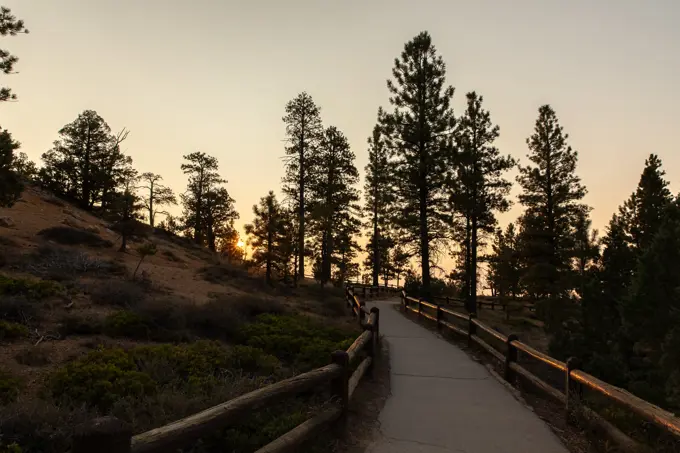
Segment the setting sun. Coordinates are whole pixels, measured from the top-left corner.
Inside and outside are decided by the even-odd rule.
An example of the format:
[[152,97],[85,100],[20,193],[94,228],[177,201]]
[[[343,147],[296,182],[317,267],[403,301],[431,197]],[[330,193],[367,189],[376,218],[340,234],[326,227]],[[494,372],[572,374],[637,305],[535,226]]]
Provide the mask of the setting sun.
[[244,248],[245,244],[242,240],[239,240],[237,243],[237,247],[242,248]]

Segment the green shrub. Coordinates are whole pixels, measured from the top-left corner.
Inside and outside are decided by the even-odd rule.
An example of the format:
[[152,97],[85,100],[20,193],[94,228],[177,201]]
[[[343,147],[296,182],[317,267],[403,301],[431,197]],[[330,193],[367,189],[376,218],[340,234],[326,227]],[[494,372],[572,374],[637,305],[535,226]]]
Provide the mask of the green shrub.
[[62,286],[52,281],[47,281],[19,278],[14,278],[3,275],[0,275],[0,295],[11,296],[22,295],[30,299],[37,300],[41,300],[59,293],[63,290]]
[[21,381],[17,378],[4,371],[0,370],[0,404],[7,404],[15,401],[17,397],[22,386]]
[[123,310],[109,315],[105,320],[103,330],[105,334],[114,337],[126,337],[138,339],[148,339],[150,336],[150,329],[147,320],[137,313],[131,311]]
[[144,395],[153,393],[156,389],[156,383],[148,374],[138,371],[137,366],[131,355],[121,349],[99,349],[89,353],[84,357],[69,363],[54,373],[50,382],[50,389],[53,396],[59,400],[73,401],[103,410],[107,410],[118,399],[128,397],[140,397]]
[[134,402],[121,403],[120,400],[140,398],[143,394],[149,396],[162,389],[172,389],[190,396],[211,394],[224,380],[225,376],[239,370],[261,374],[270,374],[280,367],[277,359],[255,348],[245,347],[229,349],[217,342],[204,340],[175,346],[169,344],[137,347],[126,351],[116,348],[95,350],[84,357],[68,364],[53,374],[50,383],[50,392],[59,400],[69,400],[103,410],[108,410],[115,404],[134,404]]
[[13,339],[23,337],[28,335],[28,328],[24,325],[17,323],[0,320],[0,340],[9,339]]
[[324,365],[329,363],[331,353],[336,350],[345,349],[354,341],[354,334],[337,328],[320,325],[307,318],[299,316],[285,316],[264,314],[257,317],[255,322],[243,326],[240,332],[242,341],[246,344],[261,349],[287,363],[304,370]]

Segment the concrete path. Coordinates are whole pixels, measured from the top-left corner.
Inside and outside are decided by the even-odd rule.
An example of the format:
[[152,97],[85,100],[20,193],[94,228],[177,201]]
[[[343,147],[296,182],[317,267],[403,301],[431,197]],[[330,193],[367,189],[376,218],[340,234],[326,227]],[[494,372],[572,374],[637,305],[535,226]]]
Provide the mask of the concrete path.
[[391,393],[380,415],[380,438],[367,449],[368,453],[443,453],[447,452],[466,453],[564,453],[568,452],[553,432],[530,410],[521,403],[482,365],[470,359],[468,355],[450,343],[405,317],[393,308],[394,302],[376,301],[368,304],[380,307],[380,331],[389,346],[391,366]]

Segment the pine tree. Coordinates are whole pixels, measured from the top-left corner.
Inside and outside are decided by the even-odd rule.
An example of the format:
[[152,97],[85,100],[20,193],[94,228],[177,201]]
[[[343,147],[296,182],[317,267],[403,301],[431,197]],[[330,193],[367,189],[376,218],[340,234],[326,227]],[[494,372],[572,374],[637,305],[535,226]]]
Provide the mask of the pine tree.
[[493,143],[499,135],[499,127],[492,124],[489,112],[481,107],[484,98],[471,91],[467,96],[467,108],[464,114],[459,120],[456,130],[456,135],[458,154],[456,161],[456,177],[454,181],[452,198],[454,206],[462,215],[465,222],[465,231],[463,248],[466,252],[465,267],[468,294],[466,300],[469,312],[476,312],[478,253],[480,239],[483,235],[493,233],[497,222],[494,213],[508,211],[510,203],[507,197],[512,184],[502,174],[517,165],[511,156],[502,156]]
[[317,159],[313,170],[314,178],[310,186],[309,197],[309,206],[311,214],[311,221],[310,228],[315,236],[319,276],[322,284],[329,282],[332,277],[332,265],[333,257],[337,250],[335,242],[339,226],[346,217],[359,210],[357,203],[359,199],[358,191],[354,188],[358,181],[358,172],[354,164],[355,157],[344,134],[332,125],[325,130],[319,146]]
[[361,222],[352,210],[347,210],[340,214],[335,229],[335,250],[332,259],[332,265],[334,265],[336,270],[333,277],[338,284],[341,284],[356,278],[359,276],[359,263],[354,262],[360,250],[360,247],[356,239],[360,232]]
[[[373,285],[377,287],[379,278],[385,266],[383,265],[382,258],[389,254],[390,239],[388,233],[390,226],[390,216],[394,198],[394,191],[389,159],[389,151],[385,144],[380,127],[376,125],[371,136],[368,140],[369,150],[369,161],[365,168],[366,174],[366,180],[364,189],[365,203],[364,210],[370,215],[366,227],[370,229],[370,235],[366,249],[368,253],[367,262],[372,270]],[[378,116],[379,120],[383,117],[384,113],[379,109]]]
[[393,175],[396,187],[396,221],[404,244],[417,244],[417,254],[420,258],[424,297],[430,298],[430,266],[435,251],[447,235],[447,227],[450,223],[445,186],[453,145],[453,130],[455,123],[451,103],[454,91],[453,87],[445,87],[445,64],[437,52],[428,33],[423,31],[406,44],[400,58],[396,59],[393,74],[394,80],[388,80],[388,89],[392,95],[390,102],[394,108],[393,112],[385,115],[382,124],[387,145],[394,153]]
[[[0,7],[0,36],[14,36],[21,32],[27,34],[30,32],[25,28],[23,20],[18,20],[11,13],[11,9],[4,7]],[[18,57],[1,48],[0,51],[0,70],[4,75],[13,74],[14,66],[18,61]],[[0,87],[0,102],[16,100],[16,95],[12,93],[11,89],[7,87]]]
[[570,266],[574,253],[574,230],[577,216],[586,209],[581,202],[586,192],[575,172],[578,154],[567,144],[568,135],[564,133],[552,108],[548,104],[540,107],[533,135],[526,140],[530,152],[527,156],[532,164],[520,167],[520,174],[517,179],[523,190],[518,199],[525,206],[525,212],[521,220],[522,225],[521,240],[525,263],[525,272],[523,282],[529,294],[539,299],[556,300],[567,295],[569,288]]
[[184,209],[183,219],[186,232],[191,235],[196,243],[202,245],[206,242],[207,231],[206,218],[210,216],[207,212],[207,194],[215,189],[220,184],[226,182],[219,175],[218,170],[219,166],[216,158],[201,152],[194,152],[183,157],[188,162],[181,165],[182,172],[189,175],[189,179],[186,192],[180,196]]
[[159,183],[163,179],[162,176],[150,172],[146,172],[141,175],[141,180],[145,183],[140,187],[146,192],[142,197],[142,201],[148,214],[149,224],[154,229],[156,214],[162,214],[168,215],[167,211],[159,211],[159,207],[170,204],[174,205],[177,204],[176,198],[172,189]]
[[120,151],[120,144],[127,136],[125,130],[117,135],[113,135],[109,126],[95,111],[86,110],[73,122],[65,126],[59,131],[60,139],[54,142],[53,148],[42,155],[44,165],[40,172],[40,180],[43,185],[54,192],[77,201],[83,209],[90,210],[98,203],[105,207],[110,201],[110,195],[115,192],[116,188],[124,184],[125,174],[130,169],[131,159]]
[[643,253],[653,240],[662,222],[666,206],[672,201],[672,196],[668,188],[668,182],[663,178],[666,172],[661,169],[662,163],[658,156],[651,154],[645,162],[645,167],[641,176],[637,189],[625,207],[631,211],[629,231],[633,244],[639,252]]
[[309,94],[304,91],[286,105],[286,114],[283,118],[286,128],[286,137],[288,144],[285,150],[286,173],[283,179],[284,186],[283,191],[286,196],[295,203],[295,207],[298,213],[297,224],[298,239],[297,252],[298,252],[296,278],[304,278],[304,273],[306,250],[305,246],[306,230],[306,221],[309,211],[306,201],[309,197],[307,192],[313,176],[312,170],[319,141],[323,133],[323,129],[320,117],[320,111]]
[[141,211],[143,207],[140,198],[136,195],[139,178],[137,171],[129,168],[125,173],[122,180],[122,190],[113,194],[111,202],[111,208],[109,216],[115,223],[113,228],[121,234],[121,245],[118,251],[125,252],[127,249],[127,241],[135,232],[139,222],[142,218]]
[[23,190],[23,185],[18,173],[15,170],[16,157],[14,151],[20,148],[20,143],[13,140],[10,133],[6,130],[0,129],[0,207],[12,207],[20,197]]
[[[661,223],[657,225],[655,238],[649,241],[639,260],[629,297],[625,299],[622,311],[626,336],[633,345],[628,352],[629,375],[631,380],[628,388],[635,394],[658,404],[664,403],[665,393],[669,393],[677,398],[678,392],[672,385],[678,382],[677,378],[680,371],[677,360],[679,354],[672,349],[678,346],[678,331],[677,326],[680,321],[680,292],[678,292],[678,283],[680,276],[680,199],[667,204],[663,213]],[[669,376],[674,378],[669,382]]]
[[266,197],[262,197],[259,204],[253,206],[254,219],[253,223],[245,225],[245,230],[248,235],[252,236],[253,258],[256,265],[265,265],[265,279],[268,284],[272,284],[272,271],[275,270],[279,271],[284,270],[282,264],[281,248],[285,245],[285,220],[283,211],[277,200],[273,191],[270,191]]
[[217,244],[222,237],[229,236],[234,229],[234,221],[239,218],[239,214],[235,211],[234,200],[229,194],[226,188],[222,187],[212,187],[205,193],[204,200],[203,219],[201,223],[204,227],[206,240],[208,248],[213,252],[217,252]]
[[23,152],[18,153],[20,154],[13,156],[15,157],[12,165],[12,169],[22,180],[29,181],[33,181],[37,180],[38,173],[38,169],[36,164],[28,158],[27,154]]
[[400,278],[405,272],[408,266],[410,257],[404,250],[400,245],[396,245],[391,251],[390,259],[394,276],[396,279],[396,286],[399,288]]
[[589,274],[593,267],[600,257],[600,251],[598,235],[598,231],[591,228],[592,223],[586,211],[582,211],[577,214],[574,229],[574,260],[575,282],[574,287],[578,289],[579,296],[583,297],[585,292],[585,287],[589,279],[591,278]]

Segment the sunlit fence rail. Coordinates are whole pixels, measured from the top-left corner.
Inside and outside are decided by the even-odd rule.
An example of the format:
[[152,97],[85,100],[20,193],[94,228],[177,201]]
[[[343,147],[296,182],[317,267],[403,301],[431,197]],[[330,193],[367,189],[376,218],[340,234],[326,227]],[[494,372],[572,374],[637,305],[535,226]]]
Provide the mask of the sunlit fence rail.
[[[312,438],[316,433],[333,424],[343,425],[347,416],[348,405],[361,379],[366,375],[372,375],[379,348],[379,309],[365,310],[365,299],[399,294],[395,288],[357,288],[347,287],[345,293],[347,305],[362,327],[363,332],[346,351],[337,351],[332,354],[328,365],[264,387],[171,423],[133,436],[130,426],[115,417],[101,417],[77,427],[73,440],[72,453],[156,453],[174,451],[184,446],[188,446],[202,437],[236,424],[239,419],[252,411],[303,393],[323,391],[323,386],[329,386],[332,397],[330,403],[323,410],[259,450],[255,453],[277,453],[298,451],[299,446]],[[350,364],[357,364],[355,369],[350,375]]]
[[[418,318],[435,323],[438,330],[448,330],[467,338],[468,346],[479,347],[495,359],[502,369],[505,380],[513,384],[522,380],[553,400],[563,405],[567,421],[578,417],[606,435],[625,452],[635,452],[648,451],[646,447],[630,437],[587,405],[583,395],[584,389],[595,394],[601,399],[624,408],[669,434],[680,441],[680,419],[673,414],[638,397],[625,390],[603,381],[579,369],[579,362],[577,358],[571,358],[564,362],[543,353],[520,341],[516,335],[512,334],[506,336],[477,319],[475,315],[456,311],[453,307],[427,301],[409,296],[403,291],[400,298],[403,312],[416,314]],[[550,373],[540,373],[544,378],[529,370],[536,369],[536,365],[546,366]]]

